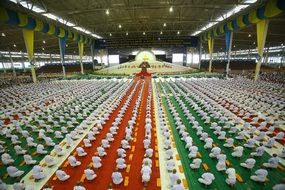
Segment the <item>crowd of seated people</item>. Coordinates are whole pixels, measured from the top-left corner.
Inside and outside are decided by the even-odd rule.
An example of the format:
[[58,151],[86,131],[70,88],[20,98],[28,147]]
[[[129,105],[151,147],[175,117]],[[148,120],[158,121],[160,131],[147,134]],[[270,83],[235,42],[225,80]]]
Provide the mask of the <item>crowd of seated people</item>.
[[[28,84],[20,86],[14,86],[9,88],[1,89],[1,109],[0,132],[1,138],[0,147],[2,167],[6,169],[1,171],[1,175],[5,175],[6,171],[8,175],[4,179],[23,177],[28,171],[32,171],[32,178],[37,181],[47,177],[43,170],[45,167],[53,167],[57,164],[54,156],[60,157],[66,154],[62,148],[65,145],[61,142],[66,138],[66,146],[72,146],[75,139],[79,137],[90,124],[93,119],[98,117],[98,112],[102,112],[105,108],[102,103],[108,101],[113,101],[114,97],[113,90],[119,92],[126,89],[127,82],[119,81],[105,81],[94,80],[90,81],[59,81],[45,82],[34,84]],[[63,179],[68,179],[68,175],[64,175],[60,170],[56,174]],[[84,155],[84,150],[77,148],[78,155]],[[45,166],[39,164],[43,159],[45,163]],[[92,140],[91,135],[88,135],[88,140]],[[53,149],[56,154],[50,154]],[[25,172],[20,169],[18,168],[25,168]],[[91,114],[92,118],[87,117]],[[91,171],[87,170],[87,173]]]
[[[236,182],[235,168],[240,167],[251,169],[254,167],[254,172],[250,177],[251,181],[264,182],[267,180],[269,169],[276,171],[280,161],[284,158],[285,154],[284,141],[284,114],[285,98],[282,92],[282,86],[277,84],[273,86],[265,82],[262,82],[257,84],[250,80],[241,78],[243,79],[223,80],[212,79],[202,80],[177,80],[163,83],[162,87],[166,96],[168,106],[176,123],[176,128],[187,147],[189,151],[188,157],[193,163],[189,166],[193,169],[199,168],[201,161],[198,155],[201,148],[211,150],[208,156],[217,160],[216,171],[225,171],[228,176],[226,183],[233,186]],[[194,133],[188,133],[187,124],[183,122],[178,112],[178,108],[182,110],[184,114],[188,119],[192,128],[196,133],[204,144],[204,147],[198,147],[192,140]],[[244,159],[245,149],[249,149],[253,151],[240,166],[232,166],[230,168],[227,160],[232,160],[233,158]],[[206,185],[212,184],[216,177],[210,172],[204,172],[197,181]],[[262,164],[255,165],[255,160],[260,158],[266,150],[272,153]],[[175,100],[179,104],[179,108],[175,106],[174,101],[168,94],[165,89],[169,89]],[[213,139],[217,139],[225,142],[219,146],[214,143]],[[202,118],[202,121],[197,120],[197,115]],[[206,125],[210,128],[201,127],[201,125]],[[213,122],[214,119],[219,122]]]
[[32,81],[32,80],[29,76],[28,78],[26,77],[10,77],[8,78],[1,78],[0,81],[0,88],[11,87],[9,86],[15,85],[19,85],[29,83],[33,82]]

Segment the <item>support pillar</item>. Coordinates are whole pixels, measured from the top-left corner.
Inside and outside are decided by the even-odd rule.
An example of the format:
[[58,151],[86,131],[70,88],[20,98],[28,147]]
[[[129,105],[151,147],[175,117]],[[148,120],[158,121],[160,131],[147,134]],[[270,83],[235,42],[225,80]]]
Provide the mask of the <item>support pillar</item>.
[[91,43],[91,56],[92,62],[92,66],[93,72],[95,70],[94,57],[94,43]]
[[269,45],[266,49],[266,53],[264,61],[264,65],[267,65],[268,64],[269,52]]
[[26,72],[25,62],[24,59],[25,61],[24,53],[22,53],[22,64],[23,72]]
[[209,39],[208,40],[208,45],[210,58],[208,71],[211,72],[212,72],[212,64],[213,54],[214,40],[215,39],[211,38]]
[[11,51],[9,51],[9,55],[11,66],[11,68],[13,72],[13,76],[16,77],[16,73],[13,61],[11,53]]
[[52,56],[50,52],[50,64],[52,64]]
[[59,38],[59,42],[60,54],[62,69],[63,76],[65,79],[66,75],[64,63],[65,61],[64,57],[65,55],[66,39],[67,38]]
[[202,40],[200,36],[199,43],[199,62],[198,69],[202,68],[201,67],[202,51]]
[[84,48],[84,43],[82,42],[78,42],[79,51],[80,63],[81,70],[81,74],[84,74],[84,69],[82,60],[83,56]]
[[258,80],[261,66],[263,54],[264,52],[264,48],[266,40],[267,32],[268,30],[269,20],[262,20],[256,24],[257,28],[257,42],[258,62],[257,62],[255,71],[254,80],[256,81]]

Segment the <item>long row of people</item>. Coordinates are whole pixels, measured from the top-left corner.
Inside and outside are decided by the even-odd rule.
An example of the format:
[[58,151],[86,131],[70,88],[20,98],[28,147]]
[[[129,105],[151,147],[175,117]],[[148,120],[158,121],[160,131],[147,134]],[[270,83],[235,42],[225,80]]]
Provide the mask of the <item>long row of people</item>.
[[[96,172],[99,172],[101,167],[103,167],[102,163],[102,159],[107,155],[107,151],[111,146],[111,142],[113,142],[119,128],[121,122],[123,118],[124,114],[128,108],[138,86],[138,83],[136,83],[130,94],[118,113],[118,114],[105,136],[101,141],[100,145],[96,148],[97,152],[91,156],[91,160],[92,166],[88,165],[83,171],[85,176],[88,181],[93,181],[97,176]],[[113,92],[112,98],[111,98],[109,103],[102,103],[107,112],[100,117],[98,117],[100,122],[87,133],[86,138],[83,139],[82,144],[85,148],[89,148],[93,146],[94,143],[96,143],[96,139],[95,135],[100,135],[101,131],[106,123],[110,118],[111,113],[116,109],[117,109],[126,93],[118,92]],[[76,168],[79,173],[78,166],[81,166],[82,162],[80,161],[81,157],[90,157],[80,145],[76,149],[76,155],[70,155],[67,160],[69,164],[72,168]],[[123,179],[121,175],[117,173],[118,175],[114,174],[116,179],[113,180],[115,184],[119,182],[121,183]],[[69,174],[64,173],[63,178],[60,178],[60,174],[58,177],[56,172],[57,178],[61,181],[65,181],[69,179]],[[131,84],[128,88],[124,89],[124,92],[128,91],[132,85]],[[59,169],[61,174],[65,171]],[[124,146],[128,146],[125,143]],[[83,187],[82,183],[80,187]]]
[[158,105],[157,105],[159,121],[160,125],[159,129],[162,136],[163,151],[165,159],[166,164],[166,168],[169,178],[169,189],[176,190],[182,190],[186,188],[182,185],[182,179],[180,175],[179,177],[177,170],[175,169],[179,166],[176,166],[174,154],[174,149],[173,144],[175,143],[172,138],[172,135],[171,130],[168,124],[166,114],[164,110],[162,99],[157,87],[157,83],[154,83],[155,92],[156,98]]

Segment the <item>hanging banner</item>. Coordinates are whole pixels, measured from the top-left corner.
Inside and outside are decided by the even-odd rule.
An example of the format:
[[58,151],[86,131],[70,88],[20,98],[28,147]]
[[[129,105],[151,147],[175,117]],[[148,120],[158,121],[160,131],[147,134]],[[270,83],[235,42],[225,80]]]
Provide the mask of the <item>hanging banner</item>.
[[225,35],[225,39],[226,51],[228,52],[230,48],[231,45],[232,31],[226,30]]
[[23,29],[23,35],[26,48],[28,54],[28,58],[30,62],[33,60],[34,56],[34,31],[32,30]]
[[84,43],[83,42],[79,42],[78,44],[79,50],[80,61],[81,60],[82,60],[84,49]]
[[257,47],[258,51],[259,59],[261,59],[263,54],[263,50],[265,45],[267,33],[269,21],[267,20],[263,20],[257,23]]
[[210,38],[209,40],[208,38],[208,42],[209,54],[212,54],[213,52],[214,43],[214,39]]
[[64,60],[66,45],[66,38],[59,38],[59,42],[60,52],[61,59]]

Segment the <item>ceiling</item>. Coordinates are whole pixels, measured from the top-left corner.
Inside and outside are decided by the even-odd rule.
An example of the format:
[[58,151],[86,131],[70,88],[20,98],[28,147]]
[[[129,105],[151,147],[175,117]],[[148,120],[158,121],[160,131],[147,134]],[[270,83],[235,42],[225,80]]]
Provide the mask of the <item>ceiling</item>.
[[[153,37],[178,35],[179,30],[181,36],[188,36],[207,24],[211,22],[216,22],[216,18],[222,15],[242,2],[242,0],[18,0],[18,2],[27,1],[44,9],[47,13],[51,13],[88,30],[104,38],[109,38],[115,40],[118,38],[140,38],[144,36],[153,36]],[[0,50],[6,50],[25,51],[25,48],[23,39],[21,29],[0,23],[0,33],[5,33],[6,37],[0,36]],[[279,45],[285,41],[285,16],[284,14],[270,20],[268,39],[269,45]],[[233,40],[234,49],[246,49],[255,47],[256,35],[255,27],[251,26],[239,31],[235,32]],[[58,40],[56,37],[41,33],[36,32],[35,37],[35,52],[55,53],[59,53]],[[16,4],[2,0],[6,5],[11,8],[27,12],[36,16],[40,15],[30,12],[19,4]],[[69,40],[67,49],[66,47],[67,54],[78,54],[78,48],[75,42]],[[215,41],[215,51],[222,51],[225,43],[223,37]],[[251,7],[256,7],[265,2],[265,0],[259,0]],[[85,53],[90,55],[90,48],[85,48]],[[105,14],[107,9],[110,15]],[[50,19],[49,22],[57,22]],[[172,6],[173,12],[169,11]],[[247,36],[251,33],[251,37]],[[207,45],[204,44],[206,50]]]

